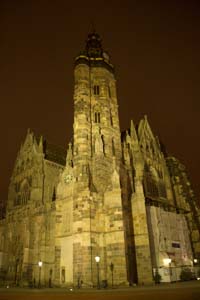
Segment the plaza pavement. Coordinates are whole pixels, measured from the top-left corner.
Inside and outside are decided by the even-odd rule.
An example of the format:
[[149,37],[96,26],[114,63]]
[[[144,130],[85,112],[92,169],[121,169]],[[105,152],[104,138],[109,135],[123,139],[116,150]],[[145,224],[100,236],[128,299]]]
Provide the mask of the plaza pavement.
[[18,300],[58,300],[124,300],[200,300],[200,281],[192,281],[188,282],[184,282],[167,284],[163,284],[151,286],[130,287],[124,288],[102,289],[99,290],[95,289],[80,289],[60,288],[43,288],[39,289],[17,288],[0,288],[0,300],[11,300],[9,299]]

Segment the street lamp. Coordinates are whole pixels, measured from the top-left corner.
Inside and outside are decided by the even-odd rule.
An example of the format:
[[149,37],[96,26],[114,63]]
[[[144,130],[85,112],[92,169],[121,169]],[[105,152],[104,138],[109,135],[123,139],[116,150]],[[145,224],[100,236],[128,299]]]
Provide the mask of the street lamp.
[[113,287],[113,275],[114,265],[111,261],[110,267],[112,278],[112,289]]
[[169,265],[171,262],[171,258],[165,258],[164,257],[163,262],[165,266],[169,266]]
[[43,263],[44,262],[40,261],[38,262],[39,270],[39,277],[38,288],[42,287],[41,286],[41,270]]
[[19,260],[19,258],[16,259],[15,268],[15,285],[17,285],[17,275]]
[[99,268],[100,256],[96,256],[95,259],[97,266],[97,288],[100,289],[100,285],[99,274]]
[[199,259],[194,258],[193,260],[194,264],[197,264],[198,260]]

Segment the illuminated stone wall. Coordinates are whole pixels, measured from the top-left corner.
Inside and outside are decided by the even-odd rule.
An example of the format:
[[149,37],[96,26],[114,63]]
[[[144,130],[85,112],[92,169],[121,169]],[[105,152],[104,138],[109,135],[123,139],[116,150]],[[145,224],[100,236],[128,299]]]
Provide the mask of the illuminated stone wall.
[[32,132],[28,131],[25,141],[21,147],[16,160],[10,183],[8,196],[6,217],[4,221],[5,231],[2,238],[6,235],[3,242],[4,262],[3,268],[6,273],[6,279],[21,285],[35,284],[38,285],[39,273],[38,261],[42,259],[43,263],[41,273],[41,280],[43,284],[48,284],[49,278],[53,276],[55,244],[55,205],[53,197],[53,192],[58,183],[59,175],[63,168],[60,164],[45,159],[45,152],[42,138],[36,138]]
[[185,265],[192,266],[193,256],[190,242],[189,231],[185,216],[182,214],[178,214],[170,211],[166,211],[162,208],[153,206],[147,206],[147,213],[149,216],[149,231],[152,236],[151,246],[152,256],[153,267],[156,268],[164,267],[163,259],[168,258],[172,259],[171,266],[183,266]]
[[[137,255],[137,243],[146,245],[146,260],[149,256],[149,274],[153,269],[163,267],[163,258],[171,258],[173,267],[193,266],[193,258],[199,258],[200,241],[199,238],[199,211],[190,182],[186,174],[184,166],[178,162],[175,158],[167,157],[164,150],[157,137],[154,136],[146,116],[140,122],[136,130],[132,121],[129,131],[123,133],[123,158],[128,177],[130,181],[129,190],[129,194],[132,194],[132,210],[133,230],[135,250],[138,280],[140,282],[140,274],[144,273],[140,266],[145,264],[139,262],[145,261],[144,257],[145,249],[142,254]],[[128,198],[128,188],[125,192]],[[136,239],[138,234],[140,242]],[[142,236],[146,236],[146,240]]]

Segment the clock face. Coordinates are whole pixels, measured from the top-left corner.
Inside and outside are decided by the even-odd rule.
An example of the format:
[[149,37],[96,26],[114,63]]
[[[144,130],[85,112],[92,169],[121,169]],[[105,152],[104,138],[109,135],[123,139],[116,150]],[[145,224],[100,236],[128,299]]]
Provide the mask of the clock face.
[[70,183],[72,181],[73,177],[71,174],[67,174],[69,175],[65,175],[64,180],[65,183]]

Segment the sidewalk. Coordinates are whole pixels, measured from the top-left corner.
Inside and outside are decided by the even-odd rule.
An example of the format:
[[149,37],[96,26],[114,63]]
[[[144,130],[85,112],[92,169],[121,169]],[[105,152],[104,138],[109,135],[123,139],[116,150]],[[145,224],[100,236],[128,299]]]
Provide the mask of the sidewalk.
[[69,288],[32,288],[10,287],[8,288],[4,287],[0,287],[0,294],[35,294],[72,294],[70,293],[82,294],[87,293],[85,294],[92,293],[110,294],[121,293],[133,293],[136,291],[140,291],[145,290],[143,291],[152,290],[150,291],[160,290],[187,289],[185,288],[190,289],[194,288],[200,290],[200,281],[190,281],[186,282],[166,283],[149,286],[145,286],[123,287],[105,288],[100,289],[92,288],[91,289],[87,288],[80,288],[82,289],[73,288],[67,287]]

